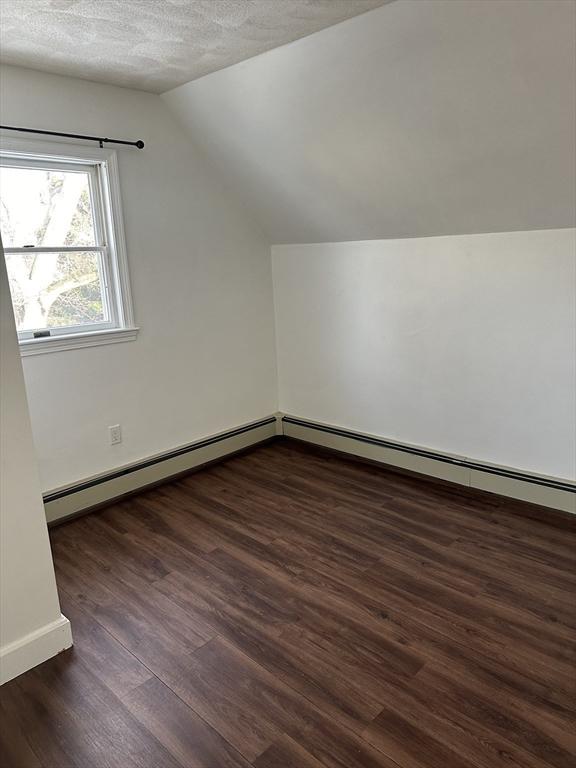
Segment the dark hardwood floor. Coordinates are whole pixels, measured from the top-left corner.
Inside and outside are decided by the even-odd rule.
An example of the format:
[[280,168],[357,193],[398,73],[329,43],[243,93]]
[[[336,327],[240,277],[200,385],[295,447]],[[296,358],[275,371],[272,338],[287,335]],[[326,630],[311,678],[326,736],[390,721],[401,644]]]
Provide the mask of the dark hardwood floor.
[[63,612],[72,620],[75,647],[4,686],[1,692],[1,768],[491,768],[575,768],[576,531],[568,519],[554,522],[522,514],[520,505],[495,497],[472,497],[462,490],[388,472],[286,441],[274,443],[53,529],[51,535]]

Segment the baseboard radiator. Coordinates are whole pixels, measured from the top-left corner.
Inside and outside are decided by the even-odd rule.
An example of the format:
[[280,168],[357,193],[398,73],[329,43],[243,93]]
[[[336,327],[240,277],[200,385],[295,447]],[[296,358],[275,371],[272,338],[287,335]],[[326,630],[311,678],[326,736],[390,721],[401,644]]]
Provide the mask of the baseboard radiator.
[[386,466],[400,469],[566,512],[576,513],[576,484],[563,479],[533,474],[507,467],[479,462],[467,457],[444,454],[427,448],[400,443],[383,438],[293,416],[277,414],[226,431],[50,492],[43,496],[48,524],[54,524],[189,472],[281,435],[366,459]]
[[231,429],[169,451],[161,453],[111,471],[47,493],[43,496],[48,524],[53,524],[152,486],[166,481],[275,437],[279,431],[279,422],[275,414],[260,420]]
[[466,457],[444,454],[427,448],[400,443],[373,435],[361,433],[331,425],[315,422],[289,415],[282,415],[282,433],[286,436],[370,460],[375,462],[481,490],[559,510],[576,514],[576,484],[564,479],[534,474],[499,465],[482,463]]

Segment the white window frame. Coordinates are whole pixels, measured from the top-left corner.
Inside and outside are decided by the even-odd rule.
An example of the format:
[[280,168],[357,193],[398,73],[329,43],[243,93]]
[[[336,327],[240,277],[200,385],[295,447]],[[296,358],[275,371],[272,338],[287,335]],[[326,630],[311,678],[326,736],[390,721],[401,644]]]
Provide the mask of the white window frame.
[[5,253],[85,251],[100,253],[105,289],[103,296],[110,319],[108,322],[50,329],[50,336],[34,338],[32,330],[19,332],[20,351],[23,356],[135,340],[139,330],[135,323],[130,287],[120,191],[117,154],[114,150],[63,143],[1,138],[0,164],[5,165],[31,167],[57,166],[64,170],[89,170],[91,196],[94,203],[94,224],[98,245],[87,247],[44,247],[40,248],[4,247]]

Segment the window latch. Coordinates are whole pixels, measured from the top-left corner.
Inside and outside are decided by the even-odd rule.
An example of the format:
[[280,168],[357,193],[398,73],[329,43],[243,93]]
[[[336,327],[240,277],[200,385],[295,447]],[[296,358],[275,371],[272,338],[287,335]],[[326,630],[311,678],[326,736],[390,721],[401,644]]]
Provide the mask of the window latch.
[[33,336],[36,340],[36,338],[41,338],[50,337],[51,335],[51,331],[49,330],[41,330],[37,331],[33,331]]

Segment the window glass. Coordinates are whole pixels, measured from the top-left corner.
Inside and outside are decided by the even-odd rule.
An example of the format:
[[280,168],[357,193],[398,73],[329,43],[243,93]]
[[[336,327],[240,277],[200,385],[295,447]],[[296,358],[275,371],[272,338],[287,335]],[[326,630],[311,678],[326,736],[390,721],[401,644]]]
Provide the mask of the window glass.
[[0,225],[4,247],[44,246],[51,247],[97,245],[93,213],[94,207],[91,193],[89,172],[52,169],[3,166],[0,170]]
[[100,253],[91,251],[86,252],[68,251],[63,253],[29,252],[6,254],[6,262],[16,321],[18,331],[31,331],[62,327],[90,325],[109,321],[106,303],[105,285]]

